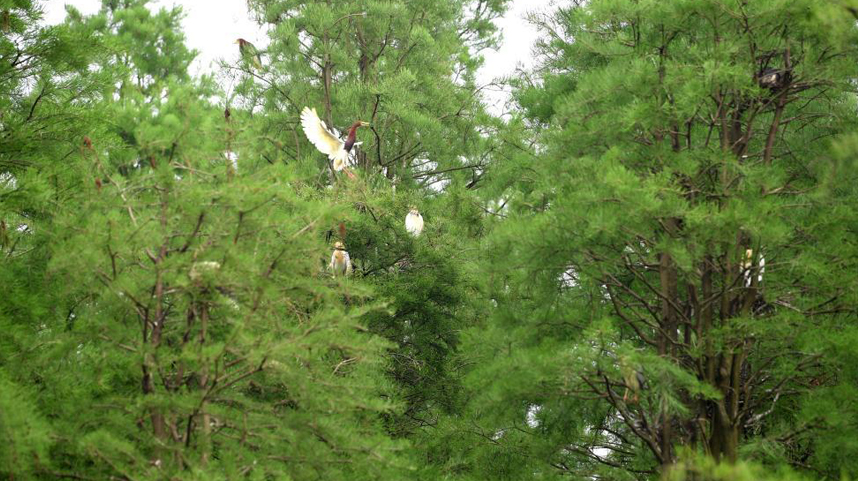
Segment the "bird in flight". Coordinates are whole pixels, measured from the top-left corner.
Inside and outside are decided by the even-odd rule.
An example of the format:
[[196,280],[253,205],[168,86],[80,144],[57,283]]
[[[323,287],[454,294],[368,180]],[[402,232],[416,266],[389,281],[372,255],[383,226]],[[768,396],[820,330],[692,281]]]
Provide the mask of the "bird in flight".
[[354,146],[361,144],[356,142],[356,132],[359,127],[368,127],[369,123],[362,121],[356,121],[350,127],[345,141],[340,140],[339,134],[334,130],[330,129],[319,117],[315,108],[305,107],[301,114],[301,123],[305,134],[312,144],[321,152],[327,155],[329,159],[333,161],[333,167],[335,171],[341,171],[346,167],[349,154]]

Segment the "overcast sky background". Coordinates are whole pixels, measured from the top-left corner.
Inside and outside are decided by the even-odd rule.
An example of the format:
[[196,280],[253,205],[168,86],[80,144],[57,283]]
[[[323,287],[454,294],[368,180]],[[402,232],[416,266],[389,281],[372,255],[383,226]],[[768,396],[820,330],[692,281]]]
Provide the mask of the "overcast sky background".
[[[186,16],[183,23],[188,46],[198,51],[198,56],[191,68],[191,72],[196,74],[208,72],[214,67],[214,62],[220,58],[238,57],[238,49],[234,43],[236,38],[242,37],[261,47],[268,43],[264,31],[251,20],[246,9],[246,2],[234,0],[154,0],[150,4],[153,9],[181,5]],[[533,63],[532,47],[537,37],[537,31],[523,19],[528,12],[547,10],[552,0],[513,0],[511,8],[497,23],[503,34],[503,42],[499,50],[484,51],[485,63],[478,76],[480,84],[486,84],[497,78],[510,74],[519,66],[528,67]],[[99,11],[101,0],[46,0],[45,5],[45,21],[49,24],[61,23],[65,16],[65,4],[72,5],[84,14],[92,14]],[[495,114],[500,114],[508,95],[496,90],[488,90],[485,97]]]

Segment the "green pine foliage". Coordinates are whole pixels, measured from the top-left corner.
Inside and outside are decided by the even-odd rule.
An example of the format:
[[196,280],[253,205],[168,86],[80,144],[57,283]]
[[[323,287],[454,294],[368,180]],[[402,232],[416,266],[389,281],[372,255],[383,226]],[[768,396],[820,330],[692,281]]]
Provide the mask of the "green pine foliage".
[[[371,300],[384,303],[388,310],[369,313],[364,320],[371,331],[391,342],[382,371],[395,387],[394,397],[402,407],[384,417],[387,434],[396,439],[411,438],[416,448],[406,454],[416,472],[424,469],[428,458],[422,447],[435,442],[434,426],[445,416],[456,415],[461,409],[460,383],[462,362],[458,357],[459,333],[481,316],[470,301],[478,296],[474,258],[483,231],[473,190],[482,183],[492,153],[488,135],[501,125],[484,111],[474,76],[481,61],[477,51],[496,42],[492,20],[502,12],[507,2],[404,2],[321,2],[260,0],[249,2],[259,21],[271,27],[270,43],[265,49],[266,66],[262,73],[240,66],[227,67],[239,81],[233,103],[248,109],[260,108],[269,114],[237,132],[236,149],[242,157],[244,148],[258,152],[268,162],[283,163],[315,175],[323,200],[342,206],[348,213],[328,225],[333,239],[343,241],[355,264],[353,282],[372,290]],[[358,118],[371,124],[356,131],[359,142],[350,167],[356,178],[331,173],[326,159],[305,139],[297,119],[303,107],[314,107],[327,125],[344,132]],[[427,226],[417,239],[405,232],[404,219],[411,205],[419,207]],[[338,222],[344,222],[345,238],[340,239]]]
[[[180,7],[160,8],[148,0],[103,0],[99,12],[87,16],[70,6],[63,24],[45,27],[37,0],[4,0],[0,10],[0,479],[338,480],[389,479],[832,480],[858,477],[858,262],[858,130],[855,95],[858,2],[830,0],[564,0],[528,19],[541,30],[537,67],[510,78],[511,110],[501,118],[489,114],[476,79],[483,51],[501,42],[495,23],[512,0],[372,1],[250,0],[246,7],[269,37],[256,45],[260,66],[236,45],[213,75],[191,76]],[[363,119],[346,171],[337,171],[305,136],[299,119],[306,106],[339,132]],[[350,275],[334,275],[329,265],[339,242],[353,263]],[[426,222],[418,237],[406,231],[405,216],[414,206]]]
[[854,25],[843,7],[823,2],[658,2],[576,1],[539,20],[546,30],[541,82],[523,77],[516,82],[522,117],[540,126],[526,172],[518,164],[503,169],[493,196],[508,199],[508,218],[493,231],[485,256],[487,289],[495,311],[464,349],[475,353],[476,368],[468,375],[475,427],[452,427],[451,436],[477,430],[471,469],[477,476],[510,479],[569,474],[611,479],[640,479],[672,472],[681,447],[728,462],[743,458],[774,465],[791,464],[825,477],[855,472],[842,429],[852,423],[849,397],[854,385],[844,365],[852,355],[837,347],[854,335],[854,231],[847,227],[855,199],[830,139],[854,129]]

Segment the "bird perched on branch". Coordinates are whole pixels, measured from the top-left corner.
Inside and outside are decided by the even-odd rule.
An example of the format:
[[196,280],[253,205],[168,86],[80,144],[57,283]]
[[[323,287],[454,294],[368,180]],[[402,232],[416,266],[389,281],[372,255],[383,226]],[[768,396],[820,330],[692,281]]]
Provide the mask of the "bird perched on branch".
[[350,127],[345,141],[340,140],[339,134],[334,130],[330,129],[319,117],[315,108],[305,107],[301,114],[301,123],[305,134],[312,144],[321,152],[327,155],[333,162],[334,171],[341,171],[346,167],[349,154],[354,146],[361,144],[356,142],[356,132],[359,127],[368,127],[369,123],[362,121],[356,121]]
[[627,356],[620,356],[620,369],[623,380],[626,387],[623,398],[623,402],[629,402],[629,393],[632,392],[632,403],[637,403],[639,400],[639,392],[645,383],[645,379],[643,375],[630,361]]
[[760,255],[757,263],[754,262],[755,257],[752,249],[746,249],[745,256],[740,265],[744,279],[744,283],[745,287],[750,287],[752,283],[754,271],[758,271],[757,281],[761,283],[763,279],[763,274],[765,271],[765,258]]
[[781,70],[772,68],[768,68],[759,73],[758,79],[759,87],[771,90],[771,91],[778,90],[789,84],[791,77],[791,72],[787,69],[783,69]]
[[331,257],[329,268],[335,276],[340,275],[349,275],[352,270],[352,266],[348,252],[345,249],[343,243],[338,241],[334,245],[334,250]]
[[240,38],[235,41],[239,46],[240,56],[246,61],[250,63],[260,71],[263,67],[260,53],[252,43],[242,38]]
[[407,215],[405,221],[405,226],[407,231],[412,235],[416,237],[420,235],[422,231],[424,226],[424,222],[422,216],[419,212],[417,208],[412,206],[409,213]]

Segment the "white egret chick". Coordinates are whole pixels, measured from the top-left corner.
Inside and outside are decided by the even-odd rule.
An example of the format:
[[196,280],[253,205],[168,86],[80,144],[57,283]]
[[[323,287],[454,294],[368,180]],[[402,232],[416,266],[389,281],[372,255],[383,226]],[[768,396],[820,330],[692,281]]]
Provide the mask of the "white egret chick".
[[405,221],[405,226],[407,231],[412,235],[416,237],[420,235],[423,229],[424,225],[423,217],[419,212],[416,207],[412,207],[410,211],[407,215]]

